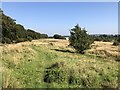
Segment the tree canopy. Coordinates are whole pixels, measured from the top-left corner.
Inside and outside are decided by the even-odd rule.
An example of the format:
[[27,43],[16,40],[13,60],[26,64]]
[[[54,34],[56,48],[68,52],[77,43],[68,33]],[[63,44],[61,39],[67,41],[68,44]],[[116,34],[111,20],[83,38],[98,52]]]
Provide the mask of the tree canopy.
[[2,12],[1,11],[0,16],[2,24],[2,43],[10,43],[17,42],[15,43],[25,41],[30,41],[34,39],[47,38],[48,38],[48,35],[46,34],[42,34],[38,32],[33,31],[35,30],[25,29],[23,25],[19,24],[15,24],[17,23],[15,21],[17,20],[10,18],[12,17],[10,17],[6,15]]
[[80,28],[78,24],[75,26],[76,27],[70,30],[70,34],[71,34],[69,38],[70,44],[72,46],[76,49],[76,51],[80,53],[84,53],[84,50],[88,49],[89,47],[90,49],[90,44],[93,42],[90,40],[90,36],[88,35],[86,30],[85,29],[84,27],[82,30],[81,26]]

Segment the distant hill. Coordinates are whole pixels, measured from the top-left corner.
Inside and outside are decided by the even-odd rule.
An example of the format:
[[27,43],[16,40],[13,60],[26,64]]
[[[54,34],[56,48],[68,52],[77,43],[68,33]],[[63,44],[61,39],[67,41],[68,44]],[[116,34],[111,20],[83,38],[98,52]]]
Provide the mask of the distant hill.
[[[120,41],[120,35],[118,34],[90,34],[90,37],[95,41],[102,41],[107,42],[116,41],[116,39],[119,43]],[[68,40],[69,39],[69,35],[65,35],[64,37]]]
[[2,31],[2,37],[1,35],[2,39],[2,43],[14,43],[26,41],[30,41],[34,39],[47,38],[48,38],[48,35],[46,34],[42,34],[38,32],[33,31],[35,30],[25,29],[23,25],[19,24],[18,25],[15,21],[17,20],[11,18],[11,17],[8,16],[4,14],[2,10],[0,8],[0,16],[2,23],[2,28],[1,33]]

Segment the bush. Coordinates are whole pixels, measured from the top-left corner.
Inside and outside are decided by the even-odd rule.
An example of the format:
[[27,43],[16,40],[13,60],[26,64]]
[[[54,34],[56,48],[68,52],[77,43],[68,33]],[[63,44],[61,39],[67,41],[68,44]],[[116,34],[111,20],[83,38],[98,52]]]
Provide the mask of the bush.
[[18,38],[16,41],[16,43],[27,41],[27,39],[22,38]]
[[90,37],[86,32],[88,32],[84,29],[81,29],[78,24],[77,26],[76,24],[75,28],[71,29],[70,34],[71,34],[69,38],[70,44],[72,46],[76,49],[76,51],[82,54],[85,52],[83,51],[90,48],[90,43],[91,45],[93,41]]
[[32,41],[32,37],[27,37],[27,40],[31,42]]
[[9,44],[13,42],[9,39],[10,38],[5,37],[2,38],[2,43],[8,43]]
[[94,41],[102,41],[101,38],[96,37],[95,39],[94,37]]
[[46,34],[41,34],[41,38],[48,38],[48,35]]
[[119,42],[118,41],[114,41],[113,44],[114,46],[118,46],[119,44]]
[[65,37],[57,34],[56,34],[52,37],[55,39],[67,39]]
[[120,35],[118,35],[117,40],[119,43],[120,41]]
[[46,69],[44,77],[44,82],[48,83],[52,83],[55,82],[60,84],[61,83],[65,82],[66,77],[65,76],[65,72],[64,74],[65,70],[64,70],[60,67],[64,67],[65,63],[63,62],[57,62],[53,64],[49,67],[47,68]]
[[104,35],[106,34],[103,34],[99,35],[91,35],[94,40],[94,41],[98,41],[109,42],[113,41],[117,39],[117,36],[115,35],[106,35],[108,34]]

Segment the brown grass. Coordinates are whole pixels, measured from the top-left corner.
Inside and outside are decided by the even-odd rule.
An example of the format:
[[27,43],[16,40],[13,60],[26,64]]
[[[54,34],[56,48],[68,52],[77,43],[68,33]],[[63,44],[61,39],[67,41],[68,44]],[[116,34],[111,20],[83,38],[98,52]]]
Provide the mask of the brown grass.
[[93,45],[92,43],[92,48],[91,49],[87,51],[87,53],[92,54],[101,55],[99,56],[106,57],[115,57],[120,56],[118,48],[120,46],[115,46],[111,45],[114,43],[110,42],[105,42],[95,41]]
[[[12,52],[16,50],[16,52],[21,53],[22,53],[22,52],[24,49],[30,51],[31,51],[30,48],[29,48],[26,46],[32,45],[39,46],[43,45],[47,47],[48,46],[54,47],[53,46],[57,48],[66,49],[72,51],[74,51],[72,48],[68,47],[69,43],[70,42],[66,40],[54,39],[41,39],[37,40],[33,40],[32,42],[24,42],[16,44],[8,44],[4,45],[1,47],[0,45],[0,48],[3,48],[4,53],[6,53],[6,54],[10,52]],[[92,48],[86,51],[87,54],[93,54],[103,57],[116,57],[120,56],[119,49],[118,51],[118,46],[113,46],[113,44],[112,46],[113,42],[106,42],[96,41],[92,44]],[[17,55],[18,57],[16,59],[20,57]],[[33,51],[32,51],[33,53],[35,52]]]
[[[3,51],[3,56],[2,60],[5,61],[6,67],[2,67],[3,71],[2,72],[7,76],[4,76],[3,81],[4,84],[3,85],[4,87],[8,87],[11,83],[11,86],[16,85],[15,87],[20,87],[19,82],[14,76],[13,78],[12,71],[13,70],[11,67],[10,70],[7,66],[9,61],[10,65],[12,64],[17,66],[17,65],[19,62],[22,66],[22,62],[24,62],[27,60],[33,60],[37,59],[40,61],[41,65],[45,64],[48,66],[50,66],[55,63],[56,66],[56,64],[64,70],[65,69],[70,69],[68,70],[74,69],[75,74],[78,74],[78,70],[80,72],[81,76],[82,77],[86,78],[88,76],[86,75],[93,76],[99,74],[97,73],[102,73],[108,75],[108,76],[117,72],[118,70],[116,61],[108,61],[102,62],[101,60],[103,59],[97,60],[95,60],[99,58],[91,58],[85,54],[86,55],[77,54],[79,53],[74,53],[76,51],[70,47],[68,47],[69,43],[67,40],[49,39],[42,39],[38,40],[34,40],[31,42],[25,42],[14,44],[8,44],[1,46],[0,47]],[[114,46],[113,47],[112,42],[94,42],[94,44],[92,44],[92,48],[91,49],[86,51],[87,54],[90,54],[99,55],[106,58],[111,57],[109,56],[116,57],[118,54],[118,46]],[[42,60],[48,60],[46,59],[51,60],[49,63]],[[31,48],[31,47],[35,47],[33,46],[37,46],[36,49]],[[40,55],[39,58],[36,58],[37,55]],[[60,51],[56,51],[55,49],[62,50]],[[112,85],[115,87],[118,85],[115,83],[117,85]],[[29,67],[24,67],[25,68],[29,69]],[[68,74],[65,73],[63,76]],[[41,78],[40,75],[38,79]],[[38,70],[41,69],[40,67]],[[34,76],[33,79],[31,80],[34,80]],[[34,62],[33,62],[31,63],[36,63]],[[27,66],[29,64],[25,65]],[[14,81],[15,83],[15,84],[13,83]],[[39,52],[36,51],[38,50]],[[63,51],[66,50],[65,52]],[[55,61],[54,59],[55,56]],[[40,48],[40,52],[39,50]],[[71,52],[69,52],[70,50]],[[73,53],[71,53],[72,51]],[[12,67],[14,68],[14,66]],[[111,83],[113,83],[114,81]],[[47,58],[44,58],[45,57]],[[69,68],[66,68],[67,67]],[[114,71],[111,71],[112,70]],[[112,76],[111,77],[112,79]]]

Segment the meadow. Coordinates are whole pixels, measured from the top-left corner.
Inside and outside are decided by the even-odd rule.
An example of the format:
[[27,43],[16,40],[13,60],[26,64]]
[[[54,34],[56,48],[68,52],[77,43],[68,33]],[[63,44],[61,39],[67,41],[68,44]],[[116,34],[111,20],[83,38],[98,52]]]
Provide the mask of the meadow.
[[69,46],[69,42],[67,40],[49,39],[41,39],[37,40],[34,40],[30,42],[23,42],[15,44],[5,44],[1,46],[0,47],[1,49],[2,47],[2,65],[1,69],[0,69],[3,74],[2,80],[2,84],[3,88],[117,88],[118,86],[118,71],[119,71],[118,67],[119,61],[118,63],[117,59],[120,55],[119,54],[118,46],[114,46],[113,47],[112,42],[104,42],[96,41],[92,44],[91,49],[85,51],[85,54],[80,54],[75,52],[73,48]]

